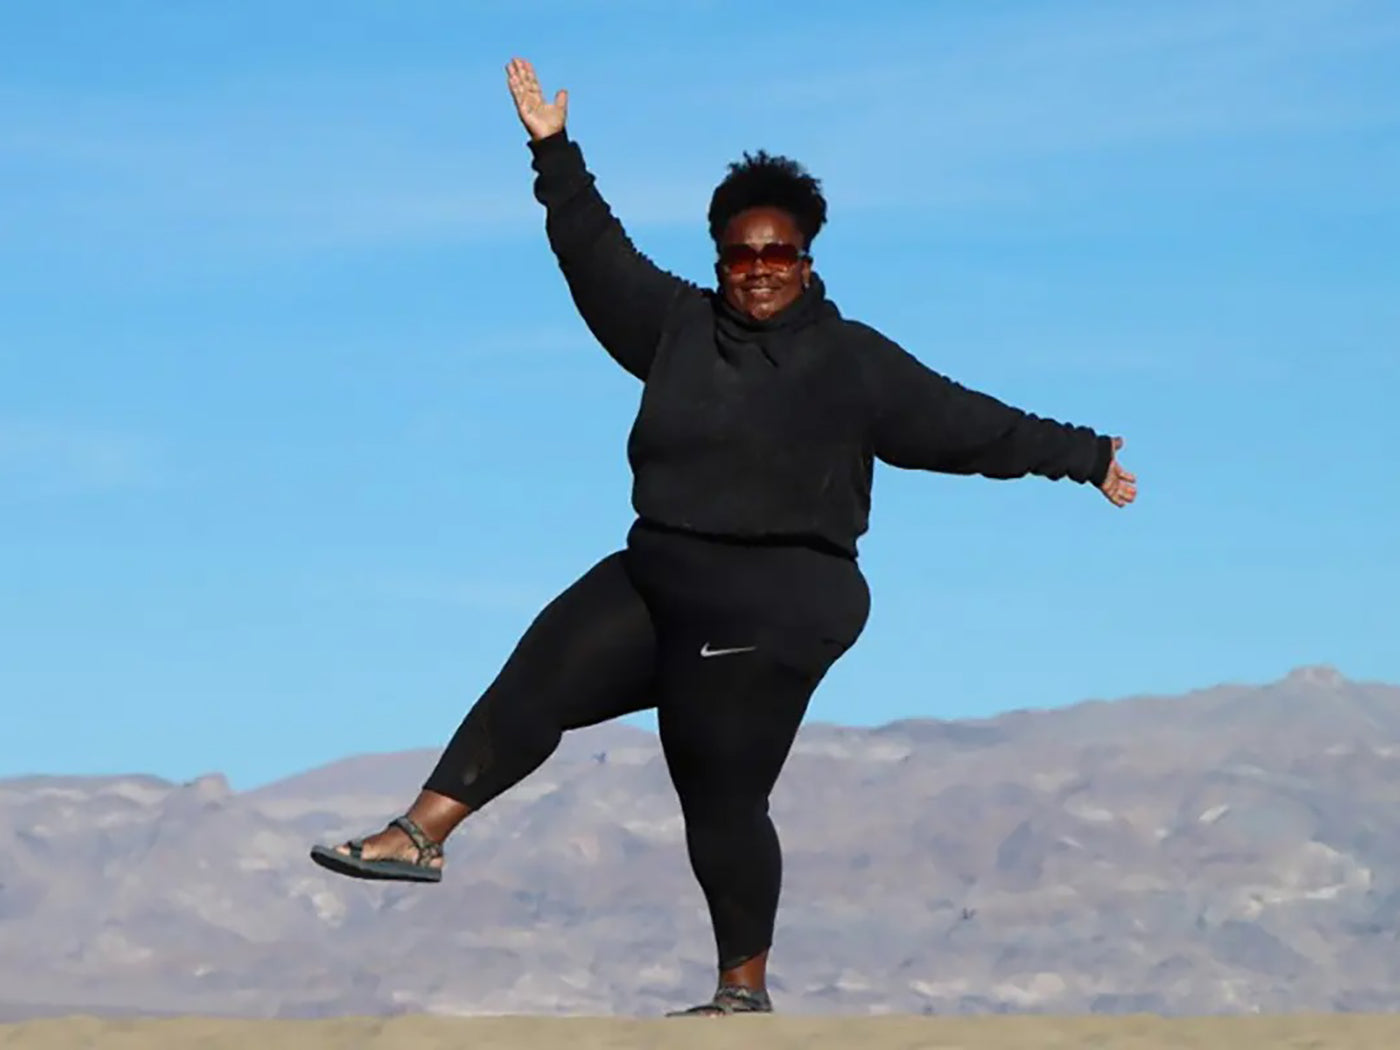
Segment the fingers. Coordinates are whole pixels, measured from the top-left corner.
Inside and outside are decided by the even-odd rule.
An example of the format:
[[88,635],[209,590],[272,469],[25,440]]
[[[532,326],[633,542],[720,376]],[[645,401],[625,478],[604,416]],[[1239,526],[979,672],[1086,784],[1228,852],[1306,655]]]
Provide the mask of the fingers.
[[1137,493],[1135,474],[1124,470],[1117,460],[1117,454],[1124,445],[1124,438],[1114,436],[1111,440],[1113,452],[1113,458],[1110,463],[1108,473],[1101,488],[1107,498],[1117,506],[1122,507],[1134,501]]
[[1135,501],[1137,494],[1137,483],[1134,475],[1124,470],[1115,462],[1110,465],[1109,471],[1100,488],[1103,493],[1115,506],[1123,507]]
[[518,103],[540,97],[539,83],[532,65],[526,59],[514,58],[506,66],[508,85]]
[[1115,506],[1123,507],[1135,501],[1138,489],[1132,484],[1116,484],[1104,488],[1104,494]]
[[519,84],[528,90],[538,90],[539,86],[538,78],[533,66],[528,60],[517,58],[511,60],[507,67],[508,77],[514,82]]

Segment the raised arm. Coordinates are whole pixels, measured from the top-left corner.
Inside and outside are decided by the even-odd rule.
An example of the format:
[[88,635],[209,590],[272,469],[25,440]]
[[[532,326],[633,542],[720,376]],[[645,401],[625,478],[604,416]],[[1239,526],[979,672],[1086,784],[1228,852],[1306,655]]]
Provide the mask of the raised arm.
[[508,83],[522,121],[530,135],[535,196],[546,208],[546,232],[581,318],[605,350],[631,374],[645,381],[652,362],[666,316],[678,297],[700,289],[659,267],[637,250],[597,189],[594,177],[587,169],[579,145],[569,139],[566,129],[567,93],[559,90],[553,103],[545,102],[532,65],[523,59],[515,59],[507,65]]
[[1115,452],[1121,442],[1091,429],[1040,417],[1006,404],[991,396],[965,387],[931,369],[896,344],[872,330],[864,329],[863,361],[872,405],[872,437],[876,457],[896,467],[1006,479],[1032,475],[1092,484],[1120,507],[1135,498],[1137,480],[1117,466]]

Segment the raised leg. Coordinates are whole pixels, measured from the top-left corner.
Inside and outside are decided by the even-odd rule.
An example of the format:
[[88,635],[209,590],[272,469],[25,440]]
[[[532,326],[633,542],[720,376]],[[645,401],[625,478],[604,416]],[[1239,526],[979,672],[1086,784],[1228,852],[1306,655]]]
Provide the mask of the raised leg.
[[442,866],[441,845],[464,818],[527,777],[554,753],[564,732],[613,719],[653,706],[652,687],[656,664],[656,638],[649,611],[632,584],[620,553],[604,558],[542,610],[520,640],[493,682],[468,712],[403,819],[366,839],[312,850],[313,859],[332,870],[357,877],[436,880]]

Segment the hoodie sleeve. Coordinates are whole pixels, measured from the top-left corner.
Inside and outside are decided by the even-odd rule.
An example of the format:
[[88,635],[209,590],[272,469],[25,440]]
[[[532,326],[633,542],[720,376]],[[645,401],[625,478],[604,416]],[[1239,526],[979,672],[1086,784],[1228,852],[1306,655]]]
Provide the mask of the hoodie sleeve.
[[563,132],[531,143],[535,198],[546,207],[546,234],[580,315],[596,339],[621,366],[638,379],[646,380],[670,308],[682,294],[700,291],[695,285],[663,270],[637,250],[595,186],[594,176],[587,170],[580,147]]
[[990,395],[967,388],[929,368],[898,345],[868,329],[862,353],[871,400],[873,449],[877,457],[892,466],[943,473],[1010,479],[1031,475],[1098,485],[1105,479],[1112,456],[1112,440],[1088,428],[1041,417],[1008,405]]

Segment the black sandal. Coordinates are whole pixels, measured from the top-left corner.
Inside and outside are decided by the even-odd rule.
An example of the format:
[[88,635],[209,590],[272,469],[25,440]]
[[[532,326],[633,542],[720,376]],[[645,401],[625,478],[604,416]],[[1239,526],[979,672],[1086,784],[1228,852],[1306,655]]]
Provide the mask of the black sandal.
[[365,838],[356,839],[343,843],[350,853],[341,852],[339,848],[317,845],[310,850],[310,858],[322,867],[342,875],[369,880],[424,882],[440,882],[442,875],[441,867],[432,866],[430,862],[444,856],[442,844],[431,840],[416,822],[405,815],[394,819],[389,826],[398,828],[408,835],[417,849],[417,859],[412,861],[392,858],[365,858],[362,854]]
[[773,1012],[771,998],[766,990],[754,989],[736,985],[726,985],[720,987],[710,1001],[686,1009],[669,1012],[666,1017],[703,1016],[724,1016],[738,1014],[768,1014]]

